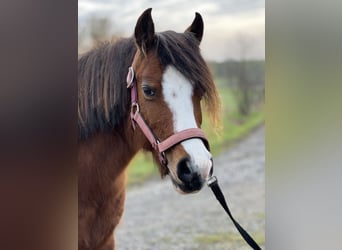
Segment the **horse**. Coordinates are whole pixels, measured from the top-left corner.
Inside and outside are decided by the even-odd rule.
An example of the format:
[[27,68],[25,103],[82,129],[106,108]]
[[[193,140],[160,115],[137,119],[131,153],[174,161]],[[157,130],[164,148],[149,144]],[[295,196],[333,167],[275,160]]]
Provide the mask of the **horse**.
[[124,208],[126,179],[125,174],[127,166],[136,153],[141,150],[151,152],[162,177],[169,175],[172,182],[177,191],[184,194],[198,192],[211,174],[213,166],[209,147],[204,134],[200,129],[202,122],[202,112],[201,103],[203,103],[214,123],[219,120],[220,104],[218,93],[208,66],[201,55],[199,47],[203,36],[203,19],[197,12],[191,25],[182,34],[174,31],[155,32],[150,8],[144,11],[138,19],[132,37],[104,43],[79,56],[78,63],[78,182],[78,204],[79,208],[78,223],[79,234],[78,239],[79,250],[111,250],[115,248],[114,231],[120,220]]

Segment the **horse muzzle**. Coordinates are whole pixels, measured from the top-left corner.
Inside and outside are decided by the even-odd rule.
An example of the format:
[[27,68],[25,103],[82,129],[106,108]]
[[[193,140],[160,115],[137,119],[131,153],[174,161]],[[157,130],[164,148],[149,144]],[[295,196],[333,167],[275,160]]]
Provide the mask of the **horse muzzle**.
[[[176,187],[177,191],[184,194],[196,192],[200,191],[207,180],[212,174],[213,170],[212,161],[208,162],[209,165],[204,168],[205,170],[196,164],[188,157],[184,157],[178,162],[177,167],[176,176],[177,174],[177,180],[174,180],[171,174],[171,178],[173,183]],[[207,168],[210,168],[208,173]]]

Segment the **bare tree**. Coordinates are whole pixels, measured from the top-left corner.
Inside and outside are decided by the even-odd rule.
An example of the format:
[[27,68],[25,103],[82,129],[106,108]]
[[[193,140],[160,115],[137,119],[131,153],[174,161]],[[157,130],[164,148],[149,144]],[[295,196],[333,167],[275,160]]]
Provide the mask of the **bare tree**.
[[239,113],[243,115],[249,115],[251,108],[251,103],[252,87],[252,81],[249,76],[247,68],[247,56],[250,51],[253,44],[253,39],[249,35],[240,33],[237,37],[237,43],[239,51],[240,63],[239,61],[237,80],[238,94],[237,99],[238,97],[238,103]]

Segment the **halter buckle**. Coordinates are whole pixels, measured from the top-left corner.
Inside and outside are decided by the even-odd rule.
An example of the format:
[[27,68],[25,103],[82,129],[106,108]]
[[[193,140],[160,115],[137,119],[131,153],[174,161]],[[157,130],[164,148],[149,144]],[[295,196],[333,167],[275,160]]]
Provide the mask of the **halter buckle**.
[[126,80],[127,86],[127,88],[131,88],[135,78],[135,75],[134,70],[132,66],[131,65],[128,69],[128,72]]
[[161,159],[159,159],[162,165],[165,165],[163,166],[167,167],[167,162],[168,164],[166,156],[164,152],[162,152],[159,154],[159,158]]

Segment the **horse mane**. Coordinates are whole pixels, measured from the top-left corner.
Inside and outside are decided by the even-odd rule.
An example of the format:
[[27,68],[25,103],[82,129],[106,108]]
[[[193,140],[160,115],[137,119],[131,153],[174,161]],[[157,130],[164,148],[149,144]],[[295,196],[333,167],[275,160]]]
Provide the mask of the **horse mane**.
[[78,62],[78,123],[79,139],[84,139],[99,131],[109,131],[118,126],[124,117],[127,116],[129,107],[129,98],[126,86],[126,77],[128,68],[132,63],[136,48],[133,38],[128,39],[121,39],[115,42],[106,42],[99,45],[93,49],[79,57]]
[[[78,121],[79,139],[84,139],[100,131],[110,131],[116,128],[128,114],[130,102],[129,92],[126,87],[126,77],[128,68],[132,62],[137,49],[133,37],[132,38],[122,39],[114,43],[108,42],[101,44],[88,52],[80,56],[78,60]],[[173,31],[164,31],[166,32],[156,33],[154,48],[161,63],[164,68],[169,65],[173,66],[191,82],[196,90],[203,96],[209,114],[215,123],[219,122],[220,108],[220,103],[210,70],[201,55],[199,48],[199,42],[192,33],[188,32],[182,33],[177,33]]]

